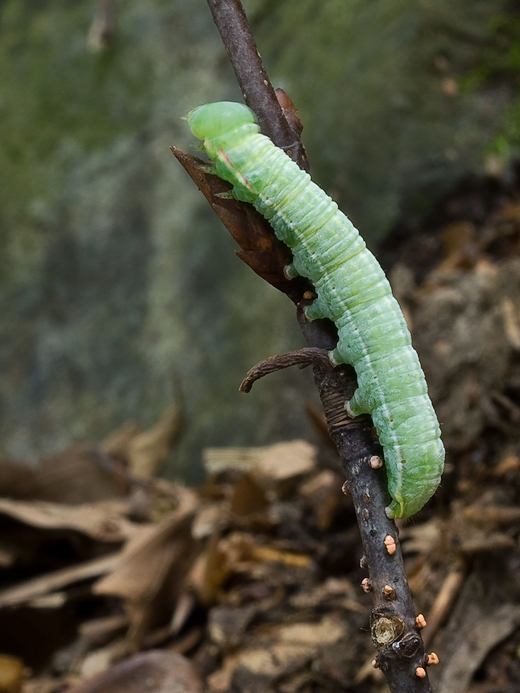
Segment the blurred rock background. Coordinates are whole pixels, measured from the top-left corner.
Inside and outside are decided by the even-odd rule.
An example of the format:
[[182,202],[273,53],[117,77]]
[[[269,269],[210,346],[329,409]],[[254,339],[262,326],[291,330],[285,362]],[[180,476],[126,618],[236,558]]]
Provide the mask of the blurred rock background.
[[[303,435],[308,427],[303,404],[314,397],[310,373],[283,372],[262,383],[247,398],[236,390],[245,371],[262,357],[303,345],[290,304],[233,257],[234,245],[168,150],[170,143],[190,150],[194,145],[180,116],[202,102],[241,98],[206,4],[201,0],[129,0],[117,2],[1,0],[0,5],[0,258],[0,449],[5,455],[28,463],[75,440],[99,439],[130,418],[147,427],[169,406],[183,400],[186,429],[164,473],[194,481],[200,480],[200,449],[211,446],[256,445]],[[501,176],[519,138],[520,108],[513,95],[520,71],[520,30],[515,3],[498,0],[288,0],[251,0],[244,4],[273,83],[286,89],[299,109],[314,176],[350,215],[373,247],[404,216],[410,229],[460,177],[486,171]]]

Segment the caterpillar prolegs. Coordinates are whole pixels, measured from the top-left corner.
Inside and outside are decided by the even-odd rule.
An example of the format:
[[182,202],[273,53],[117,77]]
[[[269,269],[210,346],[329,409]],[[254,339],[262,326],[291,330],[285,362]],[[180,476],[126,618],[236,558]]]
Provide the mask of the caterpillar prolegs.
[[308,319],[327,318],[332,319],[338,328],[339,342],[330,356],[334,364],[352,364],[357,374],[358,388],[346,408],[351,417],[366,413],[371,415],[384,451],[391,503],[386,510],[389,517],[400,518],[414,514],[430,499],[439,484],[444,464],[444,450],[440,437],[440,427],[427,391],[427,385],[403,315],[382,269],[353,225],[326,193],[279,148],[261,133],[253,112],[241,103],[221,102],[197,107],[187,117],[192,134],[203,141],[206,152],[215,162],[218,176],[231,183],[235,198],[251,203],[270,223],[277,237],[291,248],[294,258],[287,274],[307,277],[314,285],[318,297],[307,310]]

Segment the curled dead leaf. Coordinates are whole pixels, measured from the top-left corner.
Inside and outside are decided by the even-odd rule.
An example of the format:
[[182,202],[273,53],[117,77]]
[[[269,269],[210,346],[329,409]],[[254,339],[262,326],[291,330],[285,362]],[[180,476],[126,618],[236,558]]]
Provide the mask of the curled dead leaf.
[[196,494],[187,490],[177,511],[156,525],[144,527],[125,548],[118,566],[108,575],[93,585],[93,592],[99,594],[117,596],[123,599],[130,622],[130,637],[136,643],[140,643],[149,628],[157,622],[167,620],[171,616],[177,600],[183,589],[185,575],[190,569],[197,551],[197,544],[191,533],[191,526],[197,502]]
[[200,676],[192,662],[176,652],[160,651],[153,650],[135,655],[117,664],[69,690],[67,693],[142,693],[146,690],[150,693],[202,693],[203,685]]
[[183,415],[179,408],[175,407],[166,410],[156,425],[150,429],[136,435],[129,440],[128,451],[129,464],[132,475],[139,479],[148,479],[154,477],[161,466],[167,459],[174,441],[182,428]]
[[306,279],[298,278],[290,280],[285,277],[283,269],[293,259],[287,247],[276,238],[270,224],[256,212],[252,206],[232,199],[223,199],[219,194],[230,190],[230,186],[215,175],[207,172],[207,166],[203,161],[175,147],[171,147],[172,152],[196,184],[242,250],[237,253],[256,273],[285,294],[295,303],[299,302],[303,294],[310,286]]

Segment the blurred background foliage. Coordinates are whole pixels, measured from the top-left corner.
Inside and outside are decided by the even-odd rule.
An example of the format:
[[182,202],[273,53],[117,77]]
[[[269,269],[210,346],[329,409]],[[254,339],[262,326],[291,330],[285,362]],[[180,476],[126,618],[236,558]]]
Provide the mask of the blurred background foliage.
[[[241,97],[204,0],[83,0],[73,3],[63,0],[0,0],[0,251],[3,262],[0,278],[0,446],[5,455],[33,464],[41,452],[60,448],[74,439],[99,439],[129,418],[148,425],[169,405],[182,397],[187,428],[166,474],[198,479],[201,447],[265,443],[306,433],[304,402],[313,396],[309,373],[282,373],[259,385],[247,399],[236,390],[247,368],[268,355],[302,345],[290,304],[233,257],[234,246],[167,149],[170,143],[191,150],[194,145],[180,116],[199,103]],[[520,20],[517,3],[495,0],[250,0],[244,4],[273,83],[289,92],[300,112],[314,176],[353,219],[373,247],[400,218],[419,220],[463,175],[501,174],[520,144]]]
[[507,94],[507,103],[502,122],[495,136],[491,140],[487,150],[492,154],[497,154],[505,165],[513,156],[517,155],[520,142],[520,8],[517,2],[508,7],[508,12],[493,18],[489,24],[489,41],[479,57],[476,66],[463,76],[460,87],[467,93],[485,90],[488,86],[495,87],[499,85]]

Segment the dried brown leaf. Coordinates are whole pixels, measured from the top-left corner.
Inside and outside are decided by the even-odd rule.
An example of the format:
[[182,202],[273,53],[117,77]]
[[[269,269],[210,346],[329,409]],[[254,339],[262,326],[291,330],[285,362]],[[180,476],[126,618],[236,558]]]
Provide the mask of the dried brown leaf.
[[90,503],[126,496],[129,491],[128,481],[118,464],[98,450],[82,444],[77,444],[57,453],[43,457],[40,461],[34,475],[34,488],[30,497],[38,500],[75,505]]
[[75,505],[67,505],[40,501],[28,502],[0,498],[0,513],[39,530],[71,530],[80,532],[98,541],[105,542],[121,542],[133,535],[135,527],[125,516],[128,512],[128,505],[126,501],[112,500],[93,504]]
[[240,607],[215,607],[209,612],[208,631],[209,635],[213,642],[220,646],[233,647],[240,645],[242,641],[245,631],[258,611],[258,607],[255,603]]
[[[445,642],[448,647],[441,658],[443,665],[440,675],[440,680],[436,686],[437,693],[464,693],[468,688],[474,673],[480,666],[485,658],[494,647],[517,629],[520,623],[520,607],[515,604],[504,604],[489,613],[482,609],[478,603],[474,603],[472,607],[467,609],[457,630],[457,636]],[[459,637],[462,632],[465,637]]]
[[454,602],[459,592],[463,585],[465,577],[465,570],[460,569],[451,570],[444,580],[438,592],[429,614],[426,628],[423,634],[423,638],[426,644],[430,643],[441,625],[451,610]]
[[167,459],[173,443],[181,430],[183,417],[180,408],[172,407],[165,411],[158,423],[152,428],[144,432],[131,437],[128,443],[128,455],[130,470],[133,476],[139,479],[149,479],[155,476],[161,466]]
[[103,645],[117,634],[128,625],[128,618],[123,614],[115,614],[108,616],[102,617],[90,620],[85,622],[80,625],[79,630],[80,635],[86,640],[93,645],[99,646]]
[[222,667],[208,676],[206,682],[209,687],[209,689],[215,693],[224,693],[230,689],[232,677],[238,663],[238,658],[236,654],[233,654],[228,656],[224,659]]
[[312,646],[316,648],[337,642],[346,636],[346,629],[343,623],[336,618],[329,616],[324,616],[320,622],[314,623],[308,623],[302,622],[289,625],[283,625],[276,629],[276,639],[281,642],[304,643]]
[[199,539],[210,537],[220,531],[228,523],[227,503],[214,503],[199,509],[192,525],[192,534],[194,538]]
[[225,553],[221,548],[218,534],[216,533],[211,539],[205,550],[195,561],[186,582],[195,592],[202,603],[208,605],[215,602],[222,586],[231,573],[232,569]]
[[433,550],[438,545],[445,532],[445,528],[442,522],[438,518],[434,518],[429,521],[421,524],[407,526],[400,530],[400,538],[404,548],[407,553],[417,552],[421,554],[427,554]]
[[360,613],[366,613],[366,606],[361,604],[357,599],[359,595],[358,590],[350,581],[345,578],[338,578],[330,577],[325,582],[321,583],[310,589],[306,586],[300,591],[290,597],[289,602],[294,608],[301,609],[325,609],[329,604]]
[[269,504],[264,490],[250,474],[243,474],[234,486],[229,501],[230,511],[237,517],[244,518],[264,512]]
[[[49,573],[26,581],[4,590],[0,591],[0,607],[20,605],[34,599],[47,595],[55,590],[64,588],[76,582],[97,578],[113,569],[118,563],[121,557],[121,553],[116,553]],[[60,599],[58,606],[64,601]]]
[[331,525],[336,514],[336,510],[344,503],[345,497],[342,491],[342,485],[337,475],[330,470],[324,470],[301,486],[300,492],[302,496],[307,498],[312,502],[316,518],[316,526],[322,531],[326,531]]
[[495,506],[487,506],[483,507],[477,504],[464,508],[463,513],[464,518],[477,525],[488,527],[493,525],[496,526],[506,526],[518,524],[520,521],[520,508],[515,506],[511,507]]
[[307,554],[299,554],[292,552],[280,550],[276,548],[268,546],[252,546],[248,552],[247,558],[260,562],[274,562],[283,564],[289,566],[304,568],[312,565],[312,560]]
[[309,282],[301,278],[289,280],[284,275],[283,268],[292,261],[291,253],[285,245],[277,240],[271,227],[250,205],[231,199],[223,199],[218,195],[230,190],[230,186],[215,175],[207,172],[207,164],[195,157],[172,146],[172,152],[196,184],[242,250],[237,253],[256,273],[292,299],[297,304],[306,290],[310,288]]
[[500,461],[497,465],[493,470],[493,476],[498,478],[503,477],[514,474],[520,469],[520,459],[517,455],[513,454],[506,454]]
[[192,564],[196,543],[191,534],[191,526],[197,501],[195,494],[187,491],[178,510],[156,526],[143,528],[139,533],[127,546],[117,568],[110,574],[94,585],[93,590],[96,594],[118,596],[124,600],[131,625],[131,637],[134,642],[139,643],[148,629],[158,620],[167,620],[171,615],[175,603],[183,587],[185,576]]
[[102,452],[115,458],[120,459],[127,467],[129,463],[129,443],[142,431],[135,421],[127,421],[122,426],[111,433],[105,440],[100,443],[99,447]]
[[98,674],[92,678],[69,690],[68,693],[128,693],[142,693],[146,691],[150,693],[202,693],[203,687],[201,679],[194,665],[187,659],[176,652],[160,651],[149,651],[131,657]]
[[281,443],[270,446],[261,452],[252,471],[256,478],[269,482],[280,482],[307,474],[315,469],[317,457],[317,449],[306,441],[302,440],[297,440],[286,443]]
[[249,448],[207,448],[203,453],[205,468],[210,473],[217,473],[229,469],[235,469],[247,472],[264,487],[277,486],[289,480],[296,479],[314,470],[316,466],[317,449],[304,440],[296,440],[265,447]]
[[1,546],[0,544],[0,569],[3,569],[12,567],[16,561],[16,551],[13,547]]
[[289,96],[282,88],[276,88],[275,93],[278,101],[282,109],[285,118],[298,136],[302,134],[303,128],[297,109]]
[[260,674],[274,678],[282,675],[290,671],[303,666],[315,656],[315,648],[311,645],[303,643],[296,643],[280,642],[275,643],[270,646],[263,646],[247,649],[239,653],[238,658],[238,664],[244,667],[254,674]]
[[89,679],[105,671],[115,662],[120,660],[124,657],[128,655],[128,642],[122,639],[118,639],[111,642],[104,647],[92,651],[87,654],[79,666],[79,672],[82,679]]
[[489,532],[489,530],[468,530],[464,535],[458,548],[461,554],[471,555],[479,554],[498,553],[516,548],[516,542],[512,537],[505,533],[501,532]]
[[23,464],[5,459],[0,459],[0,496],[16,499],[25,499],[33,497],[34,491],[36,474],[35,470]]
[[520,328],[518,316],[518,311],[512,301],[509,297],[503,297],[500,307],[502,312],[504,324],[505,332],[511,345],[516,351],[520,351]]

